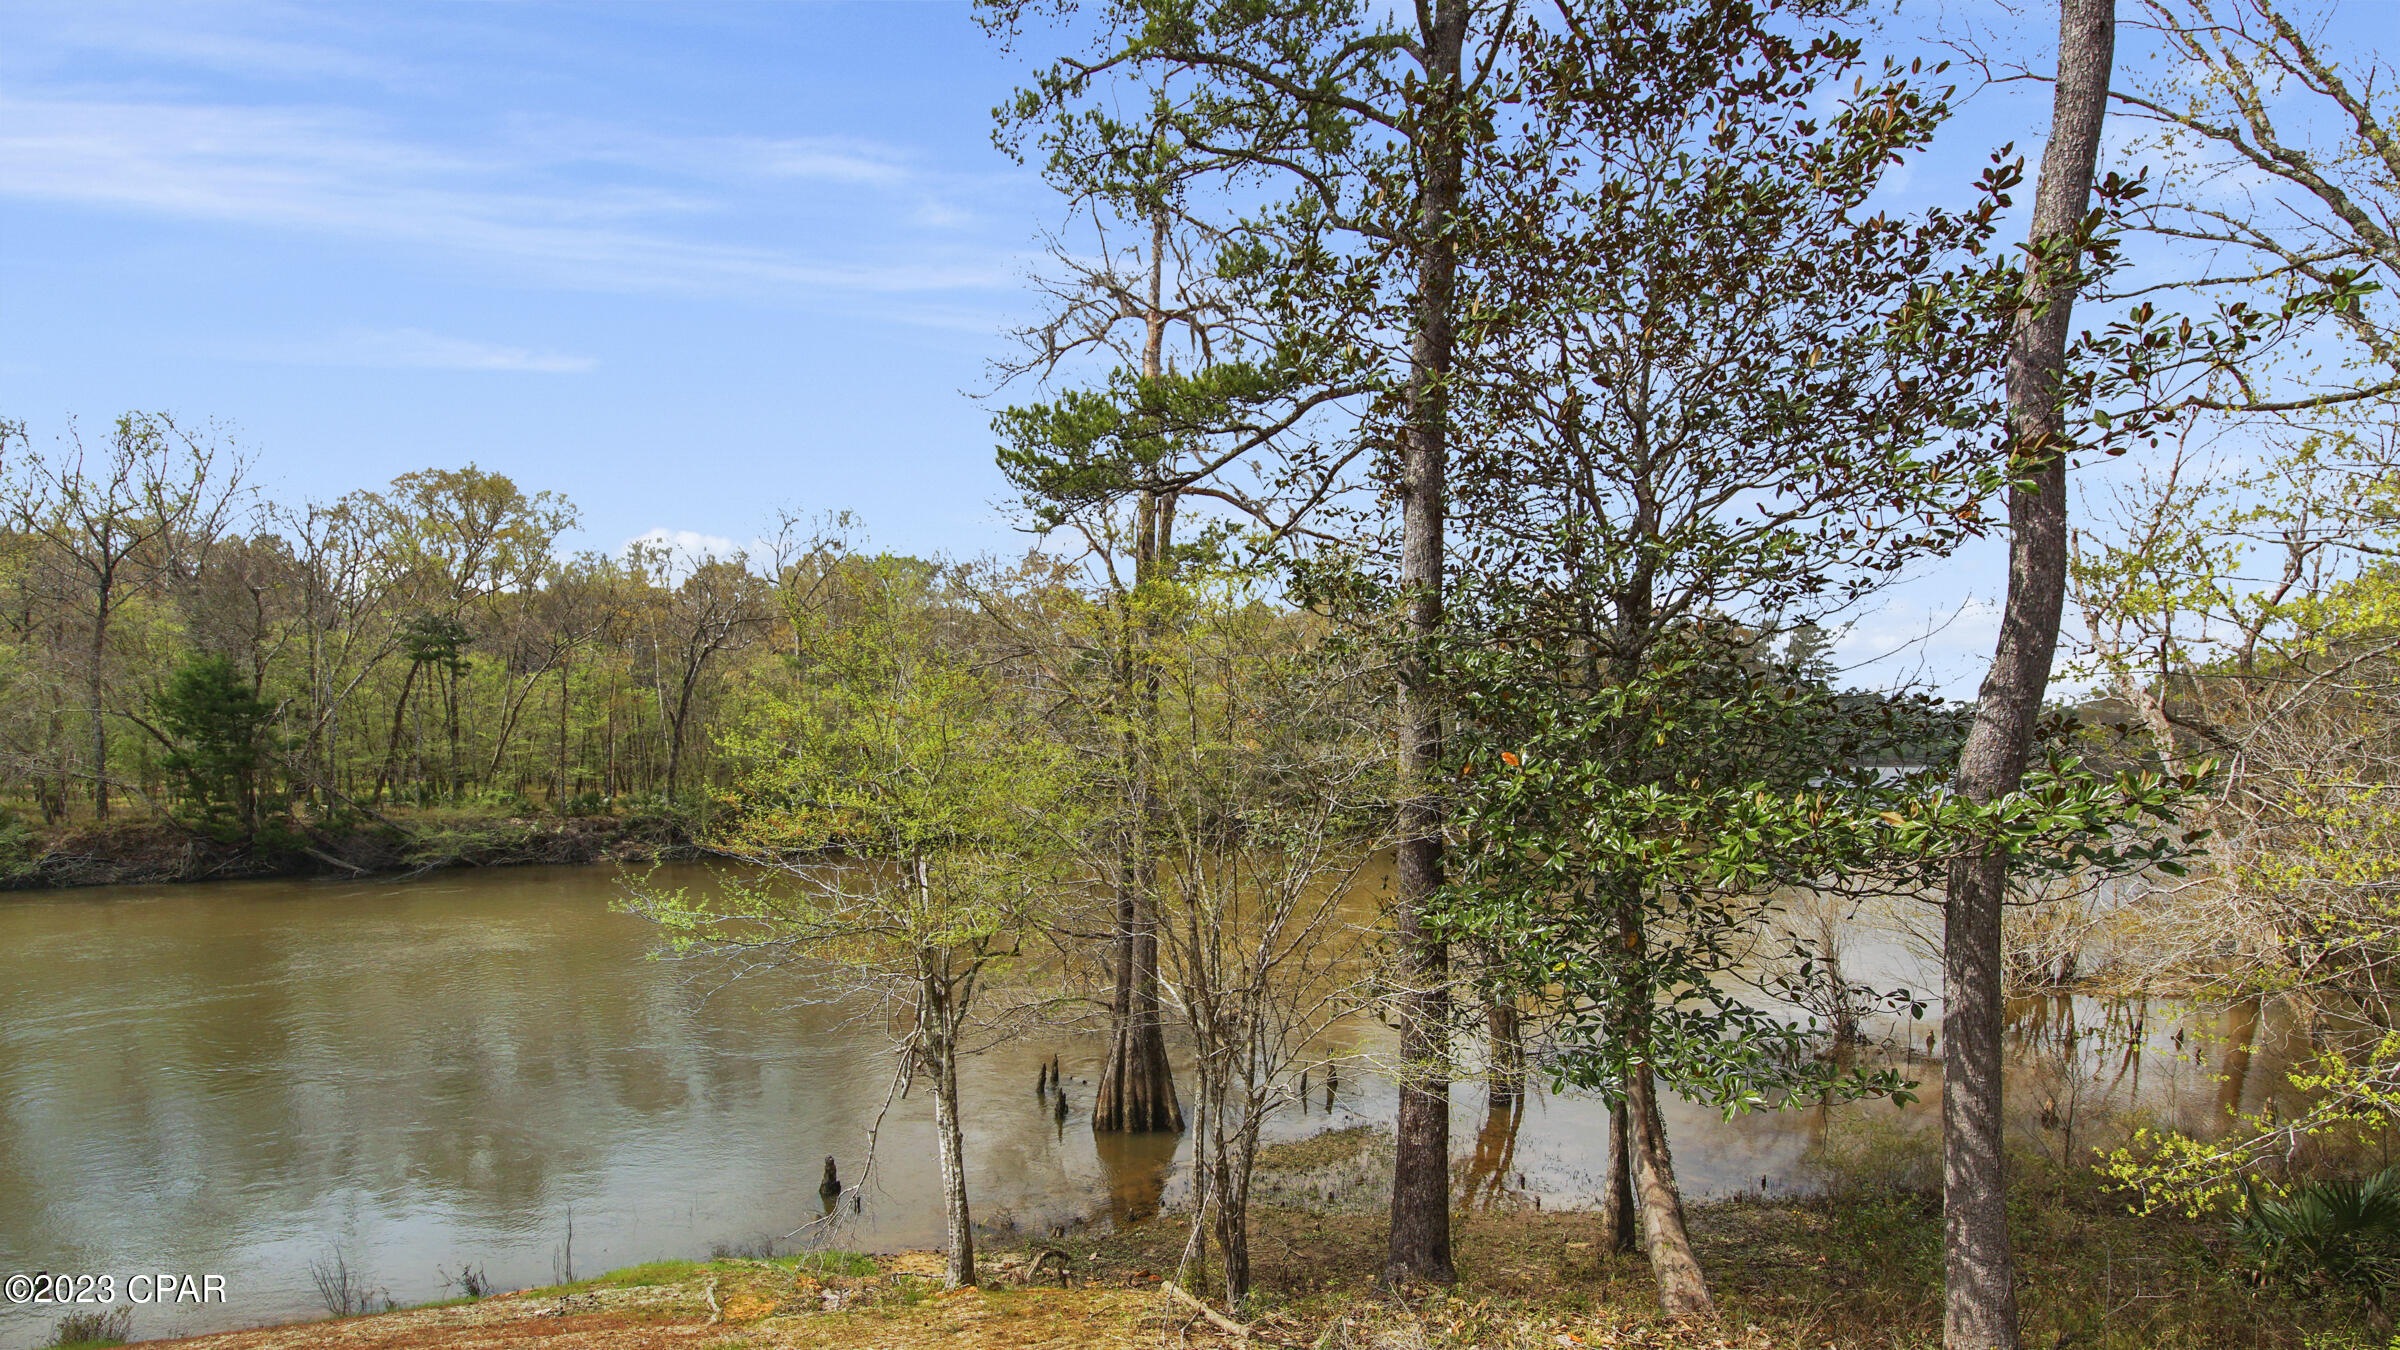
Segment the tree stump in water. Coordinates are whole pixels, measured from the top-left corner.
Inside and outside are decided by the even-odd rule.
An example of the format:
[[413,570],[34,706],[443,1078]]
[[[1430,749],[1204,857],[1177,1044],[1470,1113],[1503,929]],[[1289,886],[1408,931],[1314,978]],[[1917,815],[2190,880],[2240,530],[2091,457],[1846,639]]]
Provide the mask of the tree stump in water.
[[1145,904],[1130,894],[1121,897],[1115,957],[1116,974],[1109,1051],[1100,1076],[1093,1109],[1093,1129],[1117,1132],[1181,1131],[1185,1125],[1164,1043],[1158,984],[1157,938]]

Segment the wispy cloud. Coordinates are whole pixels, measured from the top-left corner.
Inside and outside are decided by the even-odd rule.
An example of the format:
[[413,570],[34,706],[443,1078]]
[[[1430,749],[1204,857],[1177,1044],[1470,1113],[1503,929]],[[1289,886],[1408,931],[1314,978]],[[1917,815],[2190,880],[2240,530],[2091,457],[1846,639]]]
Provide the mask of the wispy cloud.
[[922,174],[885,148],[840,139],[807,138],[751,141],[742,144],[753,154],[758,171],[772,176],[890,186],[921,180]]
[[189,67],[285,81],[332,79],[386,83],[393,74],[389,63],[324,44],[263,38],[229,33],[182,30],[159,24],[127,24],[107,29],[105,47],[113,54],[147,57]]
[[322,6],[299,6],[252,0],[237,5],[183,4],[168,9],[135,0],[15,0],[12,38],[36,60],[99,60],[180,74],[234,75],[285,84],[329,81],[383,86],[420,81],[422,73],[384,47],[377,48],[362,30],[362,17]]
[[[399,135],[369,116],[338,110],[21,96],[0,98],[0,196],[240,224],[416,247],[508,268],[515,279],[588,289],[703,292],[828,291],[885,295],[1007,287],[1013,283],[1012,259],[1000,250],[904,248],[886,233],[857,248],[858,257],[832,258],[722,238],[698,237],[691,223],[737,217],[744,195],[804,177],[870,188],[902,187],[905,199],[857,203],[865,224],[926,219],[929,193],[901,156],[853,142],[717,137],[680,141],[638,134],[616,137],[596,129],[531,128],[480,146],[438,146]],[[647,170],[611,177],[592,167],[612,163]]]
[[233,352],[237,357],[281,363],[372,368],[556,374],[585,374],[599,365],[594,358],[443,335],[413,328],[382,329],[351,329],[322,342],[254,345]]
[[1998,602],[1982,596],[1946,597],[1896,594],[1860,616],[1837,636],[1831,656],[1847,683],[1867,687],[1909,687],[1933,689],[1951,698],[1972,696],[1998,634],[2000,611]]

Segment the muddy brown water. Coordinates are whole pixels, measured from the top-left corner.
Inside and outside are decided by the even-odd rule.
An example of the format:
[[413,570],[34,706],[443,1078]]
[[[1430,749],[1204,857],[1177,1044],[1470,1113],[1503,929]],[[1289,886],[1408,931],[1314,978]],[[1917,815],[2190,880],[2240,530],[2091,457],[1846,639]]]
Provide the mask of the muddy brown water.
[[[821,1217],[817,1186],[827,1153],[853,1181],[891,1066],[880,1030],[843,1010],[805,1004],[772,977],[726,983],[686,964],[647,959],[657,935],[647,920],[611,911],[618,872],[589,866],[452,872],[406,881],[228,883],[74,891],[0,899],[0,1275],[39,1271],[112,1277],[125,1304],[135,1275],[222,1276],[223,1302],[136,1305],[137,1336],[193,1333],[322,1315],[311,1271],[339,1260],[354,1279],[404,1305],[448,1296],[468,1265],[505,1290],[652,1260],[757,1248]],[[1095,1137],[1088,1124],[1099,1043],[1064,1031],[1016,1038],[972,1060],[962,1071],[972,1198],[979,1220],[1045,1232],[1154,1208],[1188,1149],[1181,1139]],[[2125,1011],[2065,1000],[2022,1010],[2017,1096],[2077,1104],[2136,1095],[2168,1119],[2195,1124],[2274,1077],[2229,1040],[2169,1044],[2173,1018],[2154,1014],[2141,1052],[2042,1049],[2068,1018],[2094,1025]],[[1461,1084],[1454,1119],[1462,1190],[1551,1206],[1588,1204],[1605,1166],[1606,1110],[1593,1100],[1534,1093],[1516,1120],[1489,1117],[1480,1085]],[[1681,1179],[1695,1196],[1808,1185],[1805,1156],[1833,1119],[1869,1111],[1924,1129],[1929,1109],[1866,1106],[1738,1117],[1677,1104],[1669,1119]],[[833,1241],[872,1251],[938,1244],[941,1232],[929,1106],[920,1098],[898,1104],[885,1125],[873,1187]],[[1386,1034],[1364,1021],[1334,1051],[1354,1055],[1330,1111],[1319,1078],[1309,1109],[1276,1118],[1278,1137],[1390,1118],[1391,1089],[1371,1068]],[[61,1309],[0,1303],[0,1350],[44,1344]],[[1059,1055],[1071,1110],[1063,1122],[1034,1094],[1038,1064]],[[664,884],[708,884],[697,867],[663,871]]]

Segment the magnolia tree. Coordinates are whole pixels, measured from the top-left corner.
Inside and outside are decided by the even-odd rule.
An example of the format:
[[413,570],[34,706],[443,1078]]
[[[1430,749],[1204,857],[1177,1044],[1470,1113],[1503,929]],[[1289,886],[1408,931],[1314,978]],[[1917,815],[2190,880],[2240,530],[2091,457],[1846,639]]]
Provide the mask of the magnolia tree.
[[1784,635],[1838,612],[1911,561],[1940,553],[1975,527],[2006,276],[1990,245],[2016,168],[1996,162],[1965,209],[1898,218],[1866,208],[1887,173],[1919,152],[1950,112],[1939,73],[1868,65],[1831,6],[1643,2],[1522,40],[1516,66],[1543,113],[1537,134],[1489,149],[1508,163],[1476,177],[1478,343],[1458,414],[1476,432],[1462,458],[1454,632],[1439,661],[1462,730],[1453,763],[1462,867],[1443,910],[1552,1021],[1547,1067],[1559,1082],[1602,1091],[1621,1107],[1612,1196],[1639,1190],[1644,1236],[1670,1314],[1706,1317],[1713,1307],[1685,1229],[1657,1095],[1662,1087],[1736,1111],[1829,1092],[1902,1092],[1891,1076],[1832,1076],[1802,1049],[1803,1030],[1739,998],[1732,978],[1783,887],[1836,885],[1903,859],[1882,838],[1903,790],[1869,768],[1934,733],[1921,703],[1840,696],[1778,653]]

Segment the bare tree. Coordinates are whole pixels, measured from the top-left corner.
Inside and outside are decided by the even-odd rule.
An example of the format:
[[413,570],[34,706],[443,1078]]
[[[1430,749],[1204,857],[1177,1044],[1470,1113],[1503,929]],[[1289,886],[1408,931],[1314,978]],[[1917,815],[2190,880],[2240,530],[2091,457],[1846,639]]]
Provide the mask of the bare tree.
[[39,453],[20,441],[18,458],[0,481],[0,498],[15,528],[40,542],[39,563],[59,576],[61,598],[75,609],[84,629],[82,672],[91,761],[87,768],[96,818],[110,817],[109,719],[110,638],[112,626],[124,605],[190,576],[248,505],[247,460],[224,445],[220,435],[187,430],[165,413],[130,413],[116,419],[106,448],[97,457],[88,453],[79,430],[70,423],[64,446],[50,454]]
[[1191,598],[1196,614],[1160,652],[1162,755],[1156,790],[1164,873],[1159,893],[1163,981],[1192,1036],[1197,1076],[1193,1246],[1205,1229],[1216,1240],[1221,1295],[1236,1310],[1251,1290],[1248,1195],[1262,1128],[1269,1116],[1295,1100],[1293,1080],[1338,1018],[1356,1011],[1371,946],[1343,909],[1374,841],[1356,836],[1389,784],[1369,675],[1314,643],[1307,618],[1244,604],[1236,589],[1209,586]]
[[344,717],[355,695],[385,659],[398,650],[398,628],[389,602],[397,577],[385,564],[384,513],[366,508],[365,493],[328,505],[312,503],[298,508],[269,507],[268,520],[283,530],[300,570],[298,605],[303,653],[300,676],[306,712],[298,755],[320,808],[329,808],[344,793],[338,784],[337,748]]
[[2400,396],[2400,131],[2392,65],[2327,32],[2336,10],[2310,15],[2278,0],[2141,0],[2133,22],[2157,35],[2168,59],[2142,83],[2109,91],[2123,119],[2148,133],[2136,148],[2160,154],[2167,169],[2155,201],[2136,218],[2153,235],[2176,242],[2199,270],[2143,288],[2284,301],[2310,295],[2341,294],[2346,302],[2322,308],[2324,332],[2348,350],[2334,361],[2320,344],[2291,344],[2288,362],[2250,358],[2221,366],[2222,386],[2192,400],[2200,407],[2226,412],[2313,415]]
[[636,544],[627,552],[631,570],[649,580],[656,591],[644,625],[655,666],[656,690],[665,742],[664,792],[671,801],[676,794],[693,713],[701,695],[704,678],[721,655],[749,640],[772,621],[771,594],[767,582],[749,569],[747,556],[738,552],[726,559],[708,555],[689,561],[689,572],[678,581],[673,574],[679,563],[664,546]]

